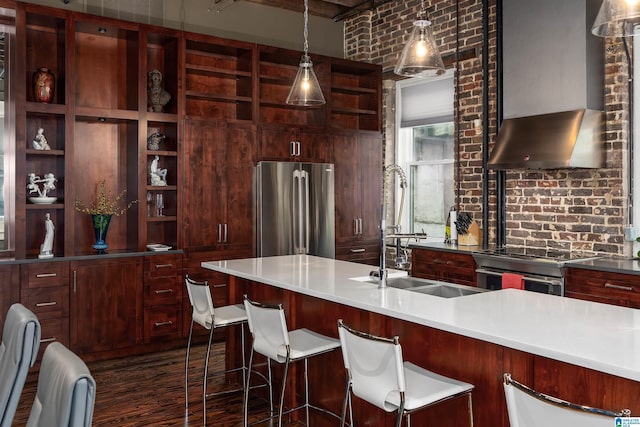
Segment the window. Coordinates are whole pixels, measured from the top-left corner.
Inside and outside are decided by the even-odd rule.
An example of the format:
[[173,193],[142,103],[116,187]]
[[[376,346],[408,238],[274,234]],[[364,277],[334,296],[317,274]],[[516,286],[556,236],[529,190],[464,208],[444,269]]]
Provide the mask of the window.
[[[454,204],[454,124],[453,120],[454,98],[453,74],[451,70],[436,79],[414,79],[397,82],[397,110],[399,127],[396,142],[396,156],[397,162],[407,174],[409,186],[402,209],[401,227],[403,232],[426,232],[428,237],[437,240],[443,240],[445,236],[445,226],[449,211]],[[397,209],[400,209],[401,196],[399,188],[396,195]]]

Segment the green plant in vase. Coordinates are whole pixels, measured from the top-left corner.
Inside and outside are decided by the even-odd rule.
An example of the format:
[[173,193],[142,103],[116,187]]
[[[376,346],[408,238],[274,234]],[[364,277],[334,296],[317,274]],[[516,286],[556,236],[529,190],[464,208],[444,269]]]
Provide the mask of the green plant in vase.
[[109,247],[106,243],[106,237],[112,216],[119,216],[126,212],[134,204],[139,201],[134,200],[123,205],[123,201],[126,195],[126,189],[121,192],[116,198],[111,191],[107,191],[105,180],[102,180],[99,184],[97,197],[95,202],[87,206],[80,199],[76,197],[75,202],[75,207],[77,211],[89,214],[91,218],[96,241],[92,247],[99,252],[103,252]]

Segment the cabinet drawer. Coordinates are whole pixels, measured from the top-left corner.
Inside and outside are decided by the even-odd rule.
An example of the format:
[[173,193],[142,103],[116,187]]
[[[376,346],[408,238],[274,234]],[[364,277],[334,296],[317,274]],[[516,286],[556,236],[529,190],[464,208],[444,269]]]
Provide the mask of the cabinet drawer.
[[50,286],[55,286],[68,285],[68,262],[48,262],[46,263],[40,263],[26,264],[22,266],[22,285],[31,288],[36,288]]
[[165,304],[174,304],[182,302],[182,290],[184,286],[180,277],[169,277],[165,278],[149,279],[144,286],[144,305],[149,306]]
[[64,317],[68,317],[69,313],[69,290],[68,286],[59,286],[55,287],[50,287],[27,289],[21,290],[21,303],[31,310],[40,320]]
[[176,276],[181,275],[182,265],[182,254],[169,254],[167,255],[158,255],[145,257],[144,266],[144,274],[146,278],[176,277]]
[[590,270],[572,269],[567,269],[567,273],[565,279],[565,292],[566,296],[571,296],[580,295],[580,299],[590,299],[594,301],[606,302],[612,304],[640,308],[640,277],[633,275],[610,273]]
[[69,322],[68,317],[62,317],[64,318],[48,319],[41,322],[41,341],[40,352],[42,352],[45,345],[51,342],[57,341],[69,347]]
[[428,268],[433,268],[444,269],[455,268],[457,269],[464,268],[475,271],[476,265],[472,255],[451,252],[417,249],[412,249],[412,264],[415,269]]
[[150,342],[154,337],[172,338],[178,338],[181,334],[182,312],[180,304],[156,307],[151,308],[147,307],[144,311],[144,336],[145,342]]

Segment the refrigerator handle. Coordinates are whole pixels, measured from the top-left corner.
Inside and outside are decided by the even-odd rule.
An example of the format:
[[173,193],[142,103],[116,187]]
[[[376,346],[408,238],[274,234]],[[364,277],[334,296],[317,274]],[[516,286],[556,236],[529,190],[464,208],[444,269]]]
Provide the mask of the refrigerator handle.
[[301,171],[303,185],[302,187],[304,195],[303,201],[304,203],[303,210],[304,228],[302,236],[304,239],[304,245],[302,253],[307,254],[309,250],[310,232],[310,212],[309,205],[310,201],[309,188],[309,176],[307,171]]
[[294,254],[299,254],[301,245],[301,231],[302,217],[301,194],[301,171],[297,169],[293,171],[293,234]]

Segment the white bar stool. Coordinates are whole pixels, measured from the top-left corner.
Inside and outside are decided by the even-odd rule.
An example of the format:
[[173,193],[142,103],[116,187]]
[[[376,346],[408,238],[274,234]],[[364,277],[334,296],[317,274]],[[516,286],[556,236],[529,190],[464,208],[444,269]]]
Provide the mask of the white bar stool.
[[[309,408],[314,409],[338,418],[338,415],[309,403],[308,358],[332,351],[340,347],[340,342],[336,339],[322,335],[304,328],[288,332],[285,316],[282,305],[267,305],[249,300],[245,294],[244,301],[245,307],[248,317],[248,324],[253,340],[248,368],[247,384],[249,383],[252,370],[254,353],[258,353],[280,364],[284,364],[284,370],[277,418],[279,427],[281,427],[283,416],[303,408],[306,412],[306,425],[309,426]],[[284,400],[289,364],[304,359],[305,403],[295,408],[284,411]],[[249,392],[248,387],[245,391],[244,406],[244,426],[248,427],[248,404]],[[272,411],[269,417],[256,423],[260,423],[275,418]],[[271,377],[269,372],[269,382]]]
[[515,427],[562,427],[569,426],[592,427],[611,427],[617,425],[614,419],[622,417],[630,417],[631,413],[627,408],[618,413],[606,410],[575,404],[534,390],[512,379],[510,373],[504,373],[504,387],[510,426]]
[[[388,412],[397,412],[396,426],[400,427],[405,416],[409,427],[411,421],[410,417],[413,412],[459,396],[468,395],[468,402],[470,425],[473,426],[472,398],[471,394],[473,385],[446,377],[427,370],[409,362],[403,362],[402,350],[397,336],[391,339],[376,336],[350,328],[340,319],[337,324],[347,376],[347,382],[340,426],[345,426],[347,406],[351,401],[352,394]],[[353,426],[353,418],[351,413],[351,426]]]
[[[190,351],[194,322],[210,331],[205,361],[203,387],[203,410],[204,422],[206,426],[207,397],[212,397],[218,395],[246,390],[246,379],[245,344],[244,325],[247,321],[247,314],[242,304],[231,305],[215,308],[207,281],[196,281],[186,275],[185,281],[192,309],[192,313],[185,364],[185,409],[188,410],[188,375]],[[221,375],[242,370],[242,387],[240,388],[207,394],[208,367],[212,338],[216,328],[234,326],[239,325],[241,329],[242,366],[229,369],[215,375]]]

